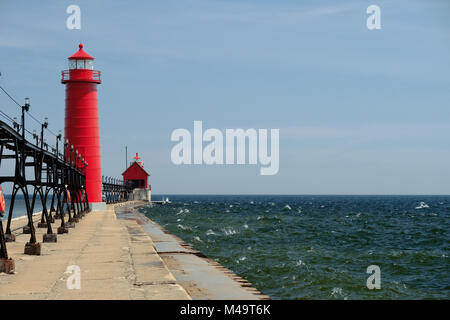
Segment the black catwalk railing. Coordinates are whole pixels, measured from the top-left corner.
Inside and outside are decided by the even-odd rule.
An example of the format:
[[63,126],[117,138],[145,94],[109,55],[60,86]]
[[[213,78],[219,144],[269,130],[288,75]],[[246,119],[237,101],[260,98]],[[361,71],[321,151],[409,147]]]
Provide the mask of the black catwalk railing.
[[103,200],[108,204],[127,201],[130,200],[133,192],[132,184],[128,181],[125,181],[118,179],[102,176],[102,188],[103,186],[102,194]]
[[[87,164],[82,155],[75,151],[73,146],[69,146],[69,141],[65,141],[62,155],[59,151],[58,144],[61,139],[61,134],[56,136],[56,147],[49,151],[43,136],[46,123],[42,124],[40,143],[37,134],[32,135],[37,140],[33,143],[26,141],[23,114],[22,112],[22,124],[14,123],[14,128],[0,120],[0,168],[7,161],[12,161],[14,166],[9,175],[0,174],[0,184],[7,182],[12,183],[12,191],[6,225],[6,231],[3,230],[3,223],[0,218],[0,259],[8,259],[6,243],[15,240],[15,236],[11,231],[11,224],[14,206],[18,194],[23,193],[26,209],[27,225],[23,227],[23,233],[30,234],[30,238],[25,247],[24,254],[40,255],[40,243],[37,242],[33,217],[34,207],[39,197],[42,207],[42,211],[38,227],[48,229],[43,237],[43,242],[56,242],[56,236],[51,225],[59,218],[61,222],[57,230],[58,234],[68,233],[68,228],[73,227],[85,213],[89,212],[89,204],[85,188],[85,175]],[[51,206],[47,208],[47,201],[51,198]],[[67,222],[65,218],[66,213],[68,217]]]

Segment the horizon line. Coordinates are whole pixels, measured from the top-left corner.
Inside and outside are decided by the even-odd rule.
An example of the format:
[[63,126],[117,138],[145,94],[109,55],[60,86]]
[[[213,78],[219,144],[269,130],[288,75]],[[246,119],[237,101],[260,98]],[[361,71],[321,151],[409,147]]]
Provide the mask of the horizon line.
[[327,194],[262,194],[264,193],[258,194],[252,194],[242,193],[238,194],[226,193],[196,193],[198,194],[190,193],[156,193],[151,196],[161,196],[165,195],[170,196],[200,196],[205,195],[228,196],[450,196],[450,194],[331,194],[333,193]]

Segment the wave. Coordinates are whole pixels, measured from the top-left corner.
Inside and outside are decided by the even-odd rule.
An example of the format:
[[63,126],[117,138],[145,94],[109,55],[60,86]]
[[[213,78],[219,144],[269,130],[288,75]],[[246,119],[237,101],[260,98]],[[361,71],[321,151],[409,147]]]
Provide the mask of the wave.
[[231,227],[226,227],[228,228],[223,228],[222,230],[226,236],[228,236],[233,235],[239,233],[236,230]]
[[306,265],[303,261],[299,259],[296,263],[296,266],[302,266]]
[[183,213],[190,213],[190,210],[188,209],[180,209],[178,213],[175,214],[178,215],[179,215]]
[[415,209],[420,210],[418,209],[429,208],[429,205],[422,201],[421,201],[419,205],[420,206],[416,206]]
[[191,227],[190,229],[190,227],[179,224],[178,223],[177,227],[183,230],[186,230],[193,231]]
[[195,236],[194,235],[193,239],[199,242],[204,242],[199,238],[201,237]]
[[342,288],[338,287],[334,287],[331,292],[331,297],[336,298],[344,298],[342,299],[347,300],[347,296],[344,292]]

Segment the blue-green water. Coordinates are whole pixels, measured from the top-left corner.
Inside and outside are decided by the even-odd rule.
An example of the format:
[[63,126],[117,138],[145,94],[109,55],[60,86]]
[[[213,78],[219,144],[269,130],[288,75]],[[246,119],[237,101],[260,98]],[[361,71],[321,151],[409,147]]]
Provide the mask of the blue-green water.
[[[15,199],[14,208],[12,216],[14,218],[26,215],[27,214],[25,201],[23,195],[19,194]],[[0,219],[5,220],[7,219],[11,202],[11,195],[5,195],[5,201],[6,207],[3,218],[0,218]],[[40,198],[38,197],[35,203],[34,209],[33,212],[39,212],[42,210],[42,206]],[[47,207],[49,208],[51,204],[51,198],[50,196],[48,200],[47,198]]]
[[[146,215],[202,252],[251,282],[261,291],[274,299],[448,299],[450,295],[449,254],[450,196],[171,196],[172,204],[141,209]],[[369,276],[366,272],[369,265],[379,265],[381,272],[381,290],[369,290],[365,283]]]

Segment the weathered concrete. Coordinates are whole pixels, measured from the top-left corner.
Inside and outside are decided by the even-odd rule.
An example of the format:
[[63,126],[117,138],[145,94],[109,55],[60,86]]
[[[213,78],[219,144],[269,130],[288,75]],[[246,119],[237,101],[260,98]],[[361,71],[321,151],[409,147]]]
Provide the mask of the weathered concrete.
[[[12,275],[0,273],[0,299],[191,299],[183,287],[179,285],[174,277],[158,254],[154,251],[150,237],[137,225],[136,221],[121,221],[117,220],[112,206],[108,206],[108,210],[88,213],[68,234],[59,235],[57,243],[42,243],[41,256],[31,256],[23,254],[25,244],[29,239],[29,235],[16,233],[16,242],[8,242],[8,252],[15,260],[16,273]],[[81,283],[80,289],[68,290],[67,285],[67,279],[73,274],[65,272],[68,267],[74,265],[80,267]],[[25,219],[14,220],[14,227],[20,231],[20,226],[26,223]],[[41,239],[45,230],[36,228],[37,239]],[[56,224],[61,222],[56,219]]]
[[107,206],[105,202],[100,202],[96,203],[90,203],[89,206],[92,211],[103,211],[107,209]]
[[133,191],[132,197],[134,200],[141,201],[151,202],[151,191],[150,189],[140,188],[134,188]]
[[[12,220],[12,230],[16,237],[16,242],[8,242],[8,253],[15,261],[15,274],[0,273],[0,299],[180,299],[268,299],[244,280],[214,261],[204,256],[175,236],[168,233],[161,227],[138,212],[136,208],[148,203],[140,201],[132,201],[125,203],[107,206],[107,210],[89,213],[67,233],[58,235],[56,243],[41,243],[40,255],[24,255],[24,247],[30,236],[22,233],[22,228],[26,223],[25,217]],[[70,266],[79,267],[81,277],[80,289],[68,289],[67,282],[74,274],[66,272]],[[36,239],[42,239],[47,229],[36,228]],[[40,215],[36,214],[34,218],[35,226],[40,220]],[[55,220],[54,229],[60,224],[60,220]]]

